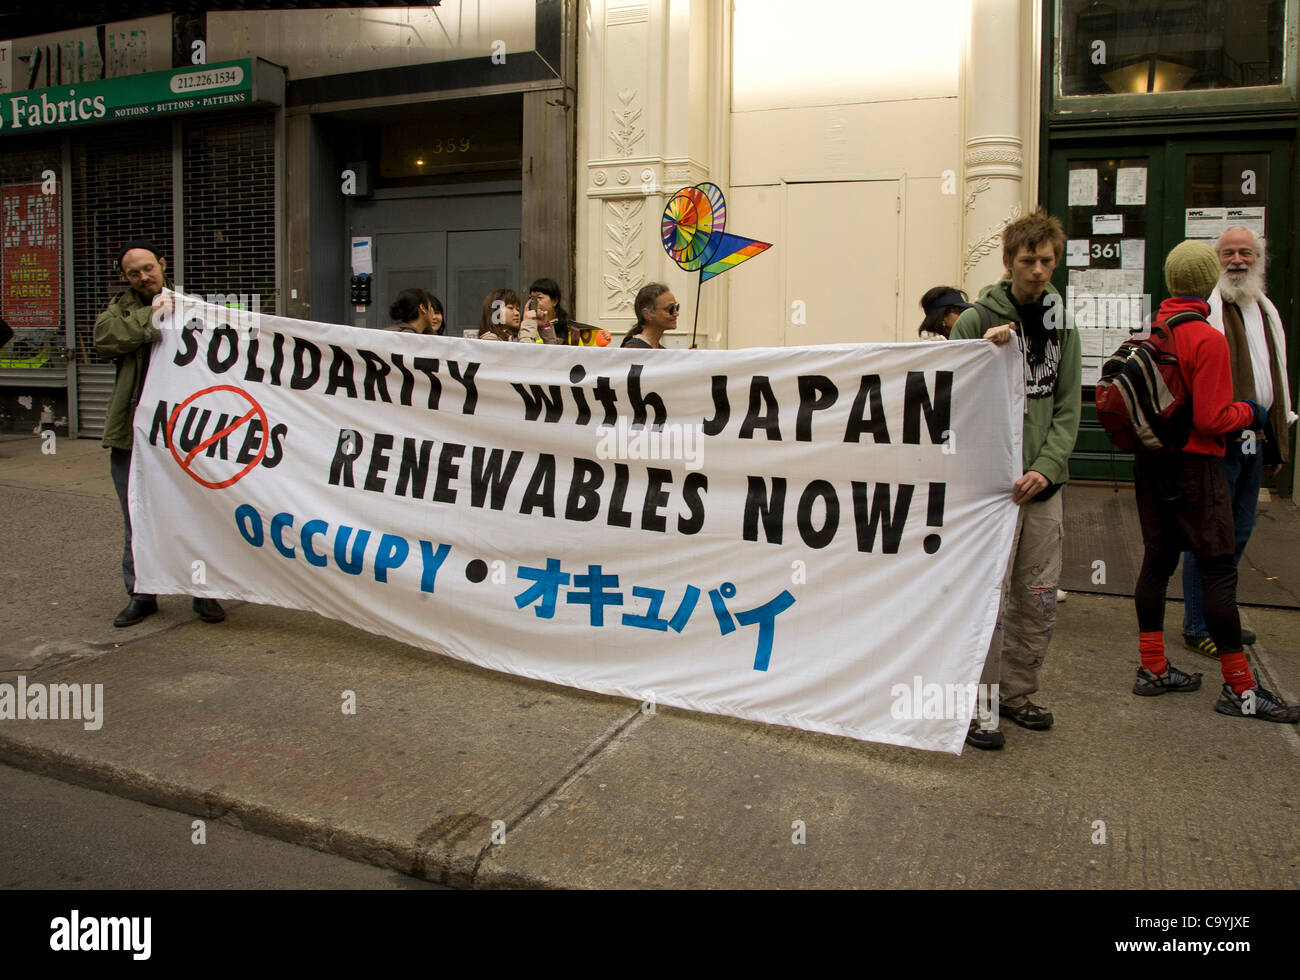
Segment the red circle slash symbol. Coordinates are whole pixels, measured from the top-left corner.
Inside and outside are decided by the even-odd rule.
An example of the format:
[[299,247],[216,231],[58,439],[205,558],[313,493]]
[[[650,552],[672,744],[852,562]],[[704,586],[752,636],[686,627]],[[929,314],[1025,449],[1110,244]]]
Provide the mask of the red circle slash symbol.
[[[214,490],[229,487],[242,478],[259,464],[267,452],[270,429],[267,417],[263,409],[248,393],[237,387],[229,385],[217,385],[200,390],[176,406],[169,419],[166,432],[167,445],[173,457],[184,472],[201,485]],[[247,401],[251,408],[226,426],[208,437],[203,439],[182,458],[178,452],[173,437],[173,430],[182,410],[200,397],[216,392],[230,392]],[[195,460],[204,450],[249,422],[256,416],[260,420],[262,435],[261,445],[254,459],[232,476],[222,481],[212,482],[196,474],[192,468]]]

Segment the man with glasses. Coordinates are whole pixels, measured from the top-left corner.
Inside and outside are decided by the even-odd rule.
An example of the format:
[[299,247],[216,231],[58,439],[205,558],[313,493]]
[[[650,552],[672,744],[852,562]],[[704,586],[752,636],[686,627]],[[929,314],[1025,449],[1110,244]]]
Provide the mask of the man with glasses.
[[[116,376],[106,416],[102,445],[111,450],[110,471],[122,510],[125,528],[122,569],[129,602],[114,618],[114,627],[132,626],[158,610],[156,595],[136,593],[130,514],[128,500],[134,417],[148,367],[151,345],[161,338],[156,319],[171,312],[173,305],[171,295],[162,292],[171,285],[165,278],[166,262],[154,245],[142,239],[128,242],[119,253],[118,266],[130,287],[116,297],[94,323],[94,342],[99,356],[115,360]],[[192,608],[203,622],[220,623],[226,616],[216,599],[193,598]]]
[[[1223,463],[1235,529],[1235,562],[1239,562],[1255,525],[1257,504],[1263,476],[1275,477],[1289,457],[1289,429],[1298,416],[1292,411],[1288,385],[1285,334],[1276,306],[1266,297],[1264,244],[1247,227],[1228,228],[1215,243],[1221,276],[1210,298],[1209,322],[1227,338],[1234,400],[1257,402],[1269,412],[1264,428],[1227,434]],[[1204,619],[1201,574],[1192,553],[1183,553],[1183,583],[1185,599],[1184,640],[1186,647],[1217,659],[1219,652]],[[1255,633],[1242,627],[1242,642],[1249,646],[1256,641]]]

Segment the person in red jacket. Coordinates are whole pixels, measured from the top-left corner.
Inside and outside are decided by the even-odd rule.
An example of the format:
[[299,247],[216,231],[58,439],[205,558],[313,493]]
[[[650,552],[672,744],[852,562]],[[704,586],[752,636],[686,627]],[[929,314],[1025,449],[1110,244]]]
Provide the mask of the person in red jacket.
[[1165,657],[1163,629],[1166,588],[1184,550],[1194,553],[1202,575],[1205,620],[1218,649],[1224,685],[1214,709],[1222,714],[1288,723],[1300,722],[1300,706],[1291,706],[1255,681],[1243,650],[1236,598],[1236,573],[1233,517],[1221,461],[1225,451],[1225,435],[1246,428],[1261,429],[1268,413],[1254,401],[1234,401],[1227,340],[1206,321],[1187,321],[1170,328],[1164,325],[1176,314],[1192,310],[1204,317],[1209,314],[1208,299],[1220,275],[1214,250],[1202,242],[1184,241],[1171,251],[1165,262],[1165,280],[1171,295],[1157,310],[1154,323],[1173,331],[1174,344],[1192,404],[1192,431],[1182,451],[1140,451],[1135,454],[1135,486],[1145,551],[1135,590],[1141,662],[1132,692],[1142,696],[1199,690],[1202,674],[1179,671]]

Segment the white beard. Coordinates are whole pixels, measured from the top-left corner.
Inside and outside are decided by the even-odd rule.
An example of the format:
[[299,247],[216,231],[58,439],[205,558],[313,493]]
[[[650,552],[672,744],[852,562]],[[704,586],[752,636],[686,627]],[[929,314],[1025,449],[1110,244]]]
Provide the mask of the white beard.
[[1235,273],[1224,271],[1221,275],[1218,285],[1221,295],[1225,301],[1238,304],[1256,302],[1265,294],[1263,272],[1257,265],[1247,271]]

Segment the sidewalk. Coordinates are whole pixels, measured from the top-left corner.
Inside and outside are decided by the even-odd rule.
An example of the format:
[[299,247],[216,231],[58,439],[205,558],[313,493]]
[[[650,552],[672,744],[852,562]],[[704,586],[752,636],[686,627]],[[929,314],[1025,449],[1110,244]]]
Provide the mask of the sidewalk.
[[[1128,598],[1074,594],[1062,607],[1041,696],[1058,721],[1049,733],[1028,732],[1004,721],[1007,749],[952,757],[663,708],[646,715],[636,703],[485,671],[305,613],[231,602],[223,625],[200,624],[185,597],[163,597],[161,613],[128,630],[110,624],[125,600],[120,579],[121,524],[105,451],[90,441],[60,440],[52,457],[33,439],[0,440],[0,500],[8,530],[0,623],[0,681],[103,683],[103,728],[88,732],[80,721],[0,721],[0,761],[456,886],[794,888],[1296,888],[1300,883],[1296,801],[1300,796],[1300,736],[1295,727],[1226,718],[1211,710],[1220,685],[1217,664],[1180,648],[1176,603],[1166,619],[1171,658],[1207,676],[1202,691],[1145,700],[1129,693],[1136,663],[1134,611]],[[1242,615],[1261,637],[1253,656],[1265,684],[1293,701],[1300,696],[1300,610],[1250,607]],[[356,693],[356,715],[340,711],[344,691]],[[800,820],[807,843],[792,843]]]

